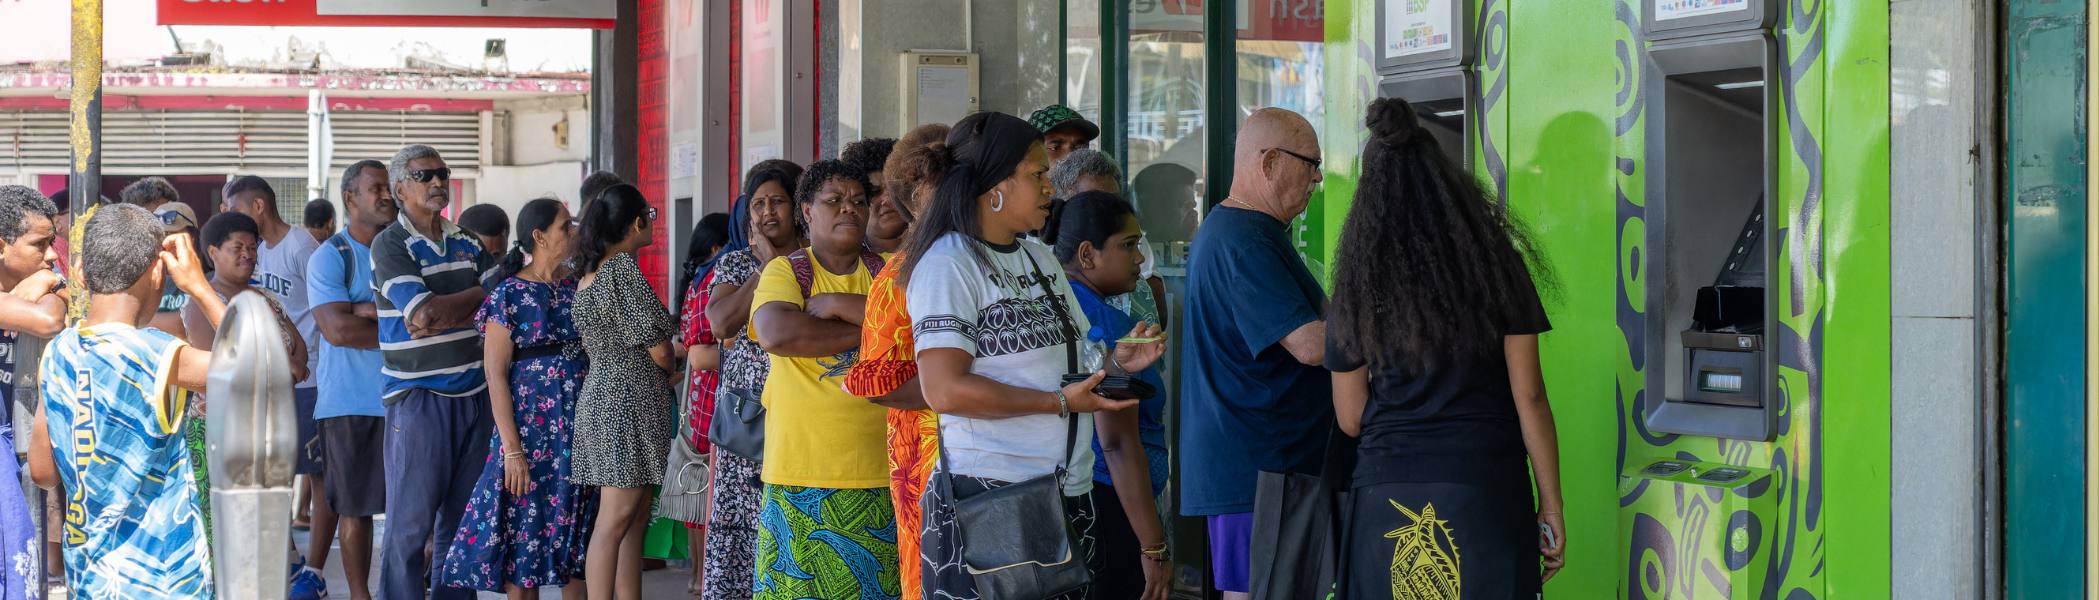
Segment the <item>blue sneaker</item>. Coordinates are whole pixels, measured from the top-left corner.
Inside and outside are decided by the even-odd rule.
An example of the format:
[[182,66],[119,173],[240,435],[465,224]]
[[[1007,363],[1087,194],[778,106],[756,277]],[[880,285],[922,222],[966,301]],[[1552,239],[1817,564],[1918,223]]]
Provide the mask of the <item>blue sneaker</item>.
[[327,586],[322,573],[315,569],[305,566],[302,560],[292,565],[293,569],[290,578],[287,599],[292,600],[321,600],[327,598]]

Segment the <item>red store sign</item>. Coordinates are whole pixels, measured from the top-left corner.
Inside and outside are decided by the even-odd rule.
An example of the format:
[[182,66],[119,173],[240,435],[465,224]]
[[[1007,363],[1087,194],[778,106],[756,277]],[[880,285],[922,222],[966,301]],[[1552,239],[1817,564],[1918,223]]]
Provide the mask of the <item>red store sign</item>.
[[158,25],[318,26],[455,27],[577,28],[613,29],[616,15],[614,0],[156,0]]

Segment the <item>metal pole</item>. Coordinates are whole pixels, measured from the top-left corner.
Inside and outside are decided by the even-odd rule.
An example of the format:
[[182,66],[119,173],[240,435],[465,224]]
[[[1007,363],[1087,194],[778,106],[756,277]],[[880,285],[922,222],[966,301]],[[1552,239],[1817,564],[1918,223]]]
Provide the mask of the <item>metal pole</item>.
[[[75,218],[69,236],[69,266],[78,269],[82,247],[81,232],[101,198],[101,173],[102,61],[103,13],[101,0],[72,0],[70,123],[71,160],[69,174],[70,205]],[[77,322],[86,312],[88,294],[82,277],[69,277],[70,303],[67,322]]]

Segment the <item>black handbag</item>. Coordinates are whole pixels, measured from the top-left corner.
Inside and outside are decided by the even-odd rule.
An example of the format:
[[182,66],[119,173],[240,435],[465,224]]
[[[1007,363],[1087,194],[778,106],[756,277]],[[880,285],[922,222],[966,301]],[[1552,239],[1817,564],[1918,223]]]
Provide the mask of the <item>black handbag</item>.
[[1330,432],[1322,474],[1259,472],[1250,542],[1251,581],[1252,598],[1303,598],[1348,597],[1343,589],[1342,546],[1350,502],[1351,479],[1357,440],[1335,429]]
[[[1054,473],[979,493],[967,499],[955,500],[944,432],[940,436],[940,483],[946,487],[944,496],[954,514],[962,565],[984,600],[1037,600],[1084,589],[1093,577],[1076,550],[1077,535],[1066,516],[1062,483],[1077,440],[1078,416],[1067,417],[1067,442]],[[1067,371],[1078,371],[1077,346],[1080,341],[1064,303],[1029,256],[1046,298],[1052,303],[1066,339]]]
[[725,385],[720,390],[708,432],[709,440],[717,447],[734,455],[754,461],[762,461],[765,433],[765,410],[755,390],[730,387]]

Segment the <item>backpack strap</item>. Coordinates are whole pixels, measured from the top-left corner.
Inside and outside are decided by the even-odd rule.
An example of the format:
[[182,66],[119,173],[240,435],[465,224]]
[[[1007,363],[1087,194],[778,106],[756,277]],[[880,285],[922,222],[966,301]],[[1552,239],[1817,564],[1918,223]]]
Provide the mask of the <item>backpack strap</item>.
[[806,248],[797,250],[786,257],[789,262],[803,297],[808,298],[811,294],[813,288],[814,278],[813,262]]
[[328,239],[328,243],[339,253],[343,266],[343,288],[348,291],[354,279],[354,254],[350,246],[346,230],[335,233]]
[[880,254],[864,249],[861,251],[861,259],[871,279],[884,268],[885,261]]
[[[814,263],[806,248],[795,251],[787,256],[804,299],[810,297],[813,291],[814,275]],[[862,249],[860,257],[861,261],[871,277],[880,272],[885,262],[880,254]]]

